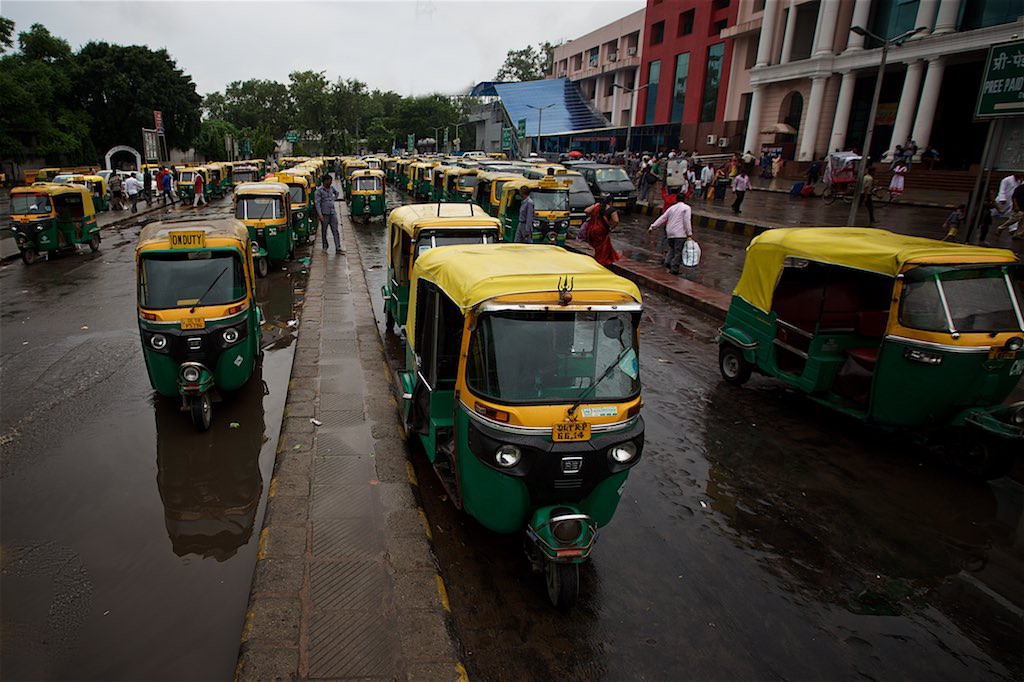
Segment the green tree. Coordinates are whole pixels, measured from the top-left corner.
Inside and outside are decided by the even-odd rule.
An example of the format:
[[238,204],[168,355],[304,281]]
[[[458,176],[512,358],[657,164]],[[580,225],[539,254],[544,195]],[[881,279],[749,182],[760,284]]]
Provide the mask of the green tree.
[[377,118],[366,128],[365,138],[367,142],[367,146],[370,151],[385,151],[390,152],[395,140],[395,131],[387,126],[383,118]]
[[335,128],[332,106],[330,108],[331,89],[324,72],[302,71],[289,74],[289,92],[293,101],[292,127],[300,131],[300,138],[304,140],[319,139],[330,134]]
[[292,100],[287,86],[274,81],[252,79],[244,81],[234,81],[227,86],[223,95],[208,96],[204,104],[209,116],[222,118],[241,128],[255,128],[261,126],[268,126],[274,136],[282,136],[288,130],[290,113],[292,108]]
[[240,131],[240,139],[249,139],[251,143],[252,155],[253,158],[267,158],[272,155],[276,148],[277,144],[269,126],[265,125],[261,125],[255,128],[246,128]]
[[13,21],[4,17],[0,16],[0,54],[5,53],[8,49],[12,48],[14,44],[13,40],[15,24]]
[[75,102],[73,85],[79,77],[80,71],[67,42],[53,35],[41,24],[35,24],[18,36],[19,51],[0,58],[0,91],[3,95],[3,105],[0,109],[0,156],[23,161],[30,153],[43,156],[51,163],[74,163],[93,162],[96,157],[89,135],[90,117]]
[[226,161],[231,160],[232,152],[227,146],[227,136],[229,136],[237,143],[240,138],[238,129],[229,122],[221,119],[206,119],[201,122],[200,132],[192,143],[196,152],[203,155],[207,161]]
[[141,145],[141,129],[154,127],[154,110],[162,111],[168,146],[186,149],[200,133],[200,108],[203,100],[196,92],[192,78],[181,71],[166,50],[152,50],[146,47],[113,45],[103,42],[91,42],[82,48],[76,58],[83,71],[76,84],[82,108],[93,118],[92,139],[96,148],[102,152],[117,144]]
[[540,80],[552,73],[554,44],[546,41],[535,46],[530,45],[518,50],[509,50],[505,60],[494,78],[498,81],[525,81]]

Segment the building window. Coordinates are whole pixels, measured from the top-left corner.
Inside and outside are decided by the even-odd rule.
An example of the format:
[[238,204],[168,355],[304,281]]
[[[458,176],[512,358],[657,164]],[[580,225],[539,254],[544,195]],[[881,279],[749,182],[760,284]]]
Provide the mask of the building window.
[[657,94],[660,77],[660,60],[655,60],[649,63],[648,85],[646,91],[645,124],[653,124],[655,119],[655,111],[657,100]]
[[752,104],[752,93],[743,93],[741,96],[740,105],[742,128],[745,132],[749,123]]
[[583,57],[582,53],[578,53],[572,57],[572,67],[573,71],[577,71],[582,69],[582,65]]
[[700,122],[704,123],[716,121],[717,105],[725,43],[718,43],[708,47],[703,97],[701,109]]
[[589,67],[597,67],[599,60],[599,48],[596,47],[589,50],[588,55],[588,63]]
[[752,11],[753,13],[760,12],[764,11],[766,4],[766,0],[754,0]]
[[650,39],[650,45],[657,45],[662,43],[664,39],[664,31],[665,23],[663,19],[662,21],[657,22],[651,26]]
[[675,74],[675,78],[671,118],[671,122],[681,122],[683,117],[690,53],[684,53],[677,56]]
[[677,36],[683,36],[691,34],[693,31],[695,12],[694,8],[679,14],[679,20]]
[[[873,18],[871,30],[874,34],[884,38],[891,38],[914,28],[921,0],[891,0],[888,2],[876,3],[877,7]],[[879,47],[880,43],[870,38],[866,38],[866,47]]]
[[1021,7],[1020,0],[964,0],[962,11],[962,25],[959,30],[969,30],[1008,23],[1012,23],[1021,15]]
[[606,82],[605,97],[610,97],[614,95],[615,85],[614,78],[608,78]]
[[713,0],[712,4],[712,8],[715,10],[723,9],[729,7],[730,3],[730,0]]
[[728,27],[728,20],[719,20],[721,21],[712,22],[710,27],[709,36],[717,36],[724,30]]

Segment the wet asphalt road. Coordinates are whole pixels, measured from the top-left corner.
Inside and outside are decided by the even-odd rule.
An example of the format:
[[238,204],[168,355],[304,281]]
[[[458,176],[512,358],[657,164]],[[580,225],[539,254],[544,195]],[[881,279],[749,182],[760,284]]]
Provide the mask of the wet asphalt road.
[[293,354],[293,284],[301,288],[301,266],[293,264],[294,277],[277,267],[257,287],[265,317],[263,369],[242,389],[214,406],[214,427],[204,435],[196,432],[176,401],[156,397],[149,384],[139,342],[135,302],[134,249],[139,227],[104,230],[102,248],[25,267],[19,260],[0,268],[0,369],[2,482],[2,666],[4,679],[230,679],[234,671]]
[[[647,430],[644,456],[627,483],[616,517],[603,531],[591,562],[581,571],[581,600],[571,614],[558,614],[548,605],[541,576],[530,575],[519,537],[493,534],[453,508],[416,446],[411,450],[467,669],[473,679],[913,679],[917,680],[1020,679],[1024,672],[1024,487],[1011,477],[978,485],[928,461],[927,454],[900,438],[870,429],[815,405],[771,380],[755,377],[742,389],[723,384],[717,371],[716,322],[645,291],[646,312],[641,329],[641,360]],[[385,275],[384,224],[355,225],[377,315],[381,309],[379,287]],[[393,363],[404,361],[402,340],[387,336],[384,343]]]

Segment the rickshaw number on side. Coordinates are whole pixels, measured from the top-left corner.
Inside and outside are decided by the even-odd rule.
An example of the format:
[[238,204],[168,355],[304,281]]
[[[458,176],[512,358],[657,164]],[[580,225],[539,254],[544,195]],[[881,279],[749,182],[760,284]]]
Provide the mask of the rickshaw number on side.
[[552,440],[557,442],[560,441],[586,441],[590,440],[591,432],[591,425],[587,422],[563,422],[554,424],[552,435]]
[[205,248],[205,232],[201,231],[182,231],[180,232],[170,232],[168,236],[171,249],[192,249]]
[[181,330],[190,330],[205,329],[205,318],[185,318],[181,320]]

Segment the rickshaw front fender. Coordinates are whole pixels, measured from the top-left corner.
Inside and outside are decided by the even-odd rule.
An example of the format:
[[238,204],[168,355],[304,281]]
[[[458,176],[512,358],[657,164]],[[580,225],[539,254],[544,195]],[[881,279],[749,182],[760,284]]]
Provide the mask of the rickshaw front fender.
[[[572,504],[547,505],[533,511],[525,533],[544,556],[551,561],[562,563],[581,563],[587,560],[598,536],[598,524],[580,508]],[[573,541],[559,541],[554,534],[555,523],[577,523],[579,531]]]
[[[990,435],[1017,442],[1024,442],[1024,400],[1016,403],[986,408],[980,407],[969,408],[961,411],[950,422],[950,426],[967,426],[979,429]],[[1015,418],[1020,420],[1020,425],[1013,422]]]
[[758,346],[758,342],[745,332],[735,328],[723,328],[719,330],[718,344],[721,345],[728,343],[740,349],[743,353],[744,359],[751,363],[755,363],[756,359],[756,353]]
[[201,395],[209,391],[214,385],[214,373],[204,366],[200,366],[200,376],[198,382],[188,383],[183,382],[179,373],[178,384],[178,391],[181,396],[190,396]]

